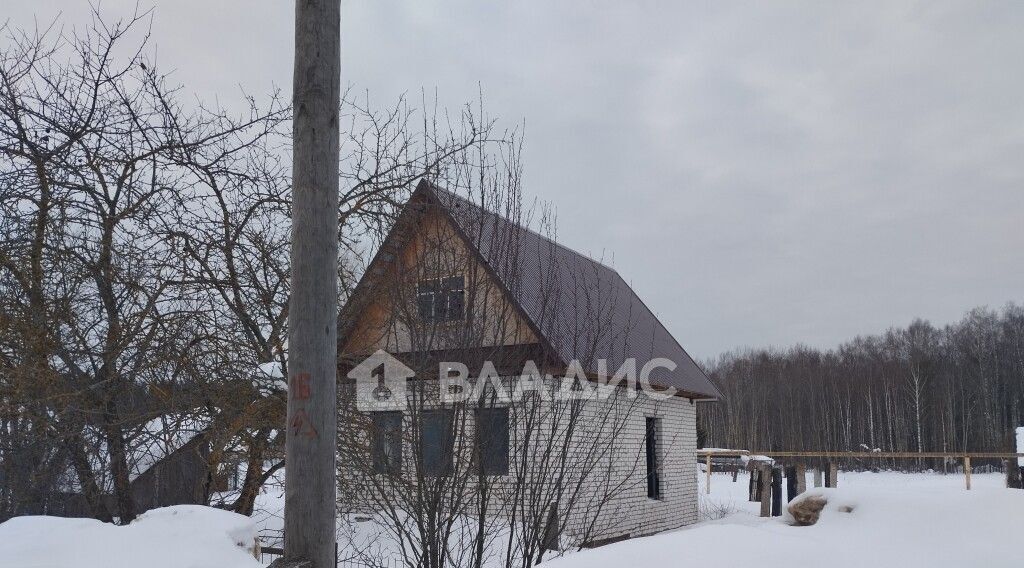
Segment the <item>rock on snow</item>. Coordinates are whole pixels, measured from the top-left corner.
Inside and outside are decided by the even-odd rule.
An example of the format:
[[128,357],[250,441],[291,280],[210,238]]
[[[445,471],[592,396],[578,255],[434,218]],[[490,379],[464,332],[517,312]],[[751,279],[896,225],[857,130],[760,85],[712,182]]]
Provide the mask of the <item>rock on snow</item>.
[[90,519],[76,519],[41,516],[16,517],[0,525],[0,563],[13,566],[39,568],[255,568],[261,566],[252,555],[256,534],[255,524],[250,518],[227,511],[197,505],[183,505],[150,510],[126,526],[118,526]]
[[793,518],[793,523],[806,526],[813,525],[818,521],[821,511],[827,503],[827,499],[824,495],[816,494],[809,494],[805,493],[792,501],[787,508],[788,518]]

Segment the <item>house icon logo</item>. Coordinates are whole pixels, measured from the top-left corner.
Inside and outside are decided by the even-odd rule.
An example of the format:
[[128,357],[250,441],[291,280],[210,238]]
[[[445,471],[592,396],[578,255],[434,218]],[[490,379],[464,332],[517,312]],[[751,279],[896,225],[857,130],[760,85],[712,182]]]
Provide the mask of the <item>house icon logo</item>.
[[356,404],[358,409],[365,411],[402,410],[407,406],[406,383],[409,378],[415,376],[415,372],[396,358],[384,350],[378,350],[362,361],[346,375],[356,381]]

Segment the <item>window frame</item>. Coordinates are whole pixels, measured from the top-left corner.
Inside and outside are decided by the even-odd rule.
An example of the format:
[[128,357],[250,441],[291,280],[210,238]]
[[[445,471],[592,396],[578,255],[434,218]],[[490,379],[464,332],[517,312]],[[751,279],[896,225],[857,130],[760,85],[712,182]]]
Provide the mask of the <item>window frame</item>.
[[[426,477],[440,477],[449,476],[454,473],[455,443],[455,412],[450,409],[431,409],[420,411],[419,416],[420,425],[419,430],[417,456],[420,475]],[[433,450],[426,445],[431,441],[428,437],[428,426],[437,416],[443,416],[445,421],[440,424],[441,430],[437,442],[440,447],[436,453],[436,465]],[[430,433],[431,438],[435,435]]]
[[[510,437],[511,428],[509,407],[483,407],[477,408],[474,415],[475,421],[475,453],[477,473],[483,476],[509,476],[510,464]],[[494,413],[501,417],[498,422],[503,423],[500,431],[497,436],[492,432],[485,434],[483,430],[485,424],[496,424],[493,422],[485,421],[484,414]]]
[[[403,457],[403,445],[402,434],[404,417],[402,411],[377,411],[371,413],[372,430],[371,435],[371,450],[372,470],[376,474],[397,476],[401,474]],[[394,459],[388,459],[386,449],[389,445],[395,449]],[[389,437],[388,433],[396,435]]]
[[662,421],[660,417],[648,416],[645,419],[645,435],[644,439],[647,492],[648,499],[664,500],[664,489],[662,481],[662,445],[661,441],[662,427]]
[[462,274],[451,276],[422,279],[416,283],[416,309],[420,320],[431,323],[439,323],[461,321],[466,320],[465,291],[465,278]]

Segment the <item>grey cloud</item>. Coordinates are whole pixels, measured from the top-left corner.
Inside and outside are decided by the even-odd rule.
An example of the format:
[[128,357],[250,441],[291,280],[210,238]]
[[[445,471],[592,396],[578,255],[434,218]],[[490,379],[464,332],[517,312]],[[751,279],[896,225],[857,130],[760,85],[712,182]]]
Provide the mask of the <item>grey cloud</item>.
[[[559,210],[561,241],[596,256],[614,256],[616,266],[695,357],[709,357],[735,346],[804,343],[824,346],[923,316],[945,324],[975,305],[1024,300],[1024,190],[1024,76],[1019,71],[1024,45],[1024,4],[966,2],[790,3],[521,2],[356,0],[343,2],[343,80],[383,101],[436,87],[446,105],[474,99],[481,84],[490,111],[511,125],[526,119],[526,193],[552,202]],[[237,96],[239,84],[256,93],[291,85],[292,2],[280,0],[159,1],[154,32],[162,64],[178,69],[174,77],[205,98]],[[15,2],[4,10],[15,24],[47,19],[62,10],[66,22],[81,21],[85,10],[80,1]],[[135,0],[104,1],[105,10],[130,11]]]

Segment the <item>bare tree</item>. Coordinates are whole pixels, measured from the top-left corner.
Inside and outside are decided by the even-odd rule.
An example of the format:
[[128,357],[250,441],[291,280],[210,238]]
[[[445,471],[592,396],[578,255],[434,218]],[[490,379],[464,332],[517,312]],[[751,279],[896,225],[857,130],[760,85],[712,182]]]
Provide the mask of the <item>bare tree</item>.
[[[539,246],[524,248],[520,234],[535,215],[520,204],[518,148],[515,138],[499,143],[482,142],[443,164],[432,178],[434,185],[459,191],[417,192],[400,216],[342,316],[344,353],[356,358],[341,361],[344,370],[359,362],[357,358],[381,346],[398,353],[417,376],[409,385],[404,412],[364,412],[356,407],[356,385],[346,384],[342,392],[339,479],[341,511],[370,513],[386,539],[346,543],[362,562],[389,565],[396,561],[411,566],[479,566],[496,562],[508,566],[533,566],[554,548],[569,549],[586,544],[608,519],[602,517],[603,508],[623,491],[642,462],[642,447],[619,443],[630,420],[636,420],[640,406],[625,387],[611,387],[612,401],[560,396],[567,370],[539,347],[541,328],[565,325],[576,342],[572,349],[587,363],[625,333],[609,321],[618,297],[610,289],[581,284],[595,279],[591,263],[569,266],[548,265],[541,281],[527,281],[522,266],[541,258],[556,258],[553,238],[532,239]],[[545,314],[528,324],[514,301],[518,286],[532,286]],[[491,420],[508,426],[507,448],[494,448],[487,431]],[[529,360],[539,374],[523,395],[518,377]],[[553,216],[541,210],[536,224],[553,236]],[[452,224],[429,195],[437,196],[459,218]],[[592,386],[583,372],[574,387],[585,392]],[[452,398],[452,387],[464,395]]]
[[[190,113],[177,104],[175,87],[169,86],[147,54],[148,31],[143,13],[125,21],[108,22],[95,13],[89,28],[70,36],[53,29],[29,33],[5,28],[8,46],[0,58],[0,143],[4,222],[10,229],[0,247],[4,305],[3,420],[35,450],[25,451],[24,440],[1,450],[17,456],[18,467],[46,467],[48,483],[31,483],[35,507],[49,494],[79,489],[94,517],[130,522],[138,512],[130,486],[147,443],[146,424],[165,415],[198,413],[195,394],[204,377],[195,373],[207,346],[202,322],[196,317],[210,306],[189,294],[180,279],[181,258],[165,229],[167,218],[196,181],[190,167],[201,150],[256,135],[268,117],[259,113],[237,120],[203,109]],[[114,498],[112,504],[102,497],[109,492]]]

